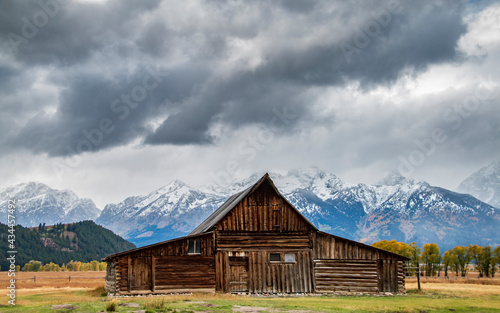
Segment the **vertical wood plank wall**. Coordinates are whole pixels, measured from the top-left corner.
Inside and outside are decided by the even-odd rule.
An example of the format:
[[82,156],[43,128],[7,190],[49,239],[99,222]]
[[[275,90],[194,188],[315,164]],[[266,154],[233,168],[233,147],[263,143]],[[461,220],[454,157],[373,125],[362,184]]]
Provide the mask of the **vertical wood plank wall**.
[[[310,256],[310,251],[272,251],[272,253],[292,253],[296,255],[296,262],[284,262],[284,260],[277,262],[270,262],[269,257],[270,251],[251,251],[239,252],[239,255],[248,258],[248,264],[247,275],[248,283],[247,287],[249,293],[309,293],[314,291],[312,273],[312,262]],[[232,284],[230,280],[231,269],[229,263],[231,251],[218,251],[216,255],[216,290],[223,292],[230,292]]]
[[218,223],[218,231],[239,231],[262,232],[308,232],[310,227],[303,217],[299,214],[284,200],[279,196],[269,184],[262,184],[256,191],[245,198],[230,212]]

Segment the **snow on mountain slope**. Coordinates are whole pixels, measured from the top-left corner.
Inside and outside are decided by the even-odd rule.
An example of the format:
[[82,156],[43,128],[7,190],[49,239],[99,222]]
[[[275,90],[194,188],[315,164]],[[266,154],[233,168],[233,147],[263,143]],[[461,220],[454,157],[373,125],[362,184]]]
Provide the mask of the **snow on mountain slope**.
[[174,236],[187,234],[225,201],[225,196],[204,192],[198,189],[191,188],[179,180],[175,180],[167,185],[152,192],[146,196],[131,197],[118,204],[108,204],[96,222],[131,240],[135,239],[140,244],[146,244],[156,242],[160,237],[162,241]]
[[481,200],[500,209],[500,161],[497,161],[477,171],[461,182],[457,189],[459,192],[468,193]]
[[[473,237],[476,243],[494,244],[500,242],[499,235],[495,230],[499,220],[498,210],[468,195],[458,194],[445,189],[431,186],[426,182],[405,178],[397,174],[390,174],[375,185],[360,184],[356,185],[348,185],[336,176],[313,167],[305,170],[294,170],[285,174],[269,173],[277,187],[288,200],[321,230],[336,234],[347,238],[369,242],[385,239],[394,239],[407,242],[416,241],[421,244],[432,241],[446,247],[455,244],[464,244]],[[148,244],[187,234],[225,201],[231,195],[242,190],[255,183],[264,173],[257,173],[248,178],[221,187],[216,183],[198,188],[192,188],[179,181],[174,181],[146,196],[128,198],[123,203],[107,205],[97,222],[119,233],[138,245]]]
[[30,182],[28,183],[23,183],[0,189],[0,211],[6,214],[8,206],[8,199],[16,199],[16,222],[26,227],[37,226],[41,223],[45,223],[49,225],[61,222],[65,223],[96,219],[99,215],[100,211],[90,199],[81,199],[71,191],[67,190],[55,190],[41,183]]
[[[369,243],[385,239],[419,243],[435,242],[442,248],[471,243],[493,245],[500,243],[500,235],[497,229],[500,221],[499,210],[469,195],[457,193],[392,173],[374,185],[365,184],[349,185],[333,174],[314,168],[308,168],[284,173],[269,173],[278,189],[298,210],[321,230],[347,238]],[[129,197],[119,203],[106,205],[96,222],[140,246],[186,235],[204,220],[230,196],[255,183],[265,173],[257,173],[248,178],[234,181],[224,186],[214,183],[194,189],[177,179],[147,195]],[[6,200],[13,195],[19,200],[18,219],[24,225],[37,226],[41,221],[48,224],[93,218],[97,217],[98,211],[89,199],[78,199],[71,191],[55,191],[42,184],[29,183],[13,186],[0,191],[2,210],[6,211]]]

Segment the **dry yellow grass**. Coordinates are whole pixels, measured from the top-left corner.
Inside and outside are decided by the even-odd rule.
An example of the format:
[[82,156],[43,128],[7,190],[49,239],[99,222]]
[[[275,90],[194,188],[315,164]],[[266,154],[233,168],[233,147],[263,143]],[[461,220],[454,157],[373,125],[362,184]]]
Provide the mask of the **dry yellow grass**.
[[[470,277],[464,278],[460,277],[458,278],[454,277],[450,277],[448,280],[443,277],[421,277],[421,282],[424,283],[450,284],[466,284],[489,285],[500,285],[500,277],[490,278],[484,278]],[[416,277],[407,277],[406,280],[407,283],[416,283],[417,281]]]
[[[103,271],[89,272],[72,272],[66,271],[64,272],[20,272],[16,273],[15,277],[8,277],[8,272],[0,272],[0,288],[6,289],[10,284],[10,279],[16,279],[16,289],[28,289],[51,288],[89,288],[93,289],[99,287],[104,286],[105,282],[104,280],[105,272]],[[36,282],[32,279],[36,275]],[[70,281],[67,276],[72,276]],[[103,277],[101,278],[91,278],[93,277]],[[86,277],[84,278],[78,278],[80,277]]]
[[[420,284],[423,291],[433,291],[442,293],[453,296],[461,296],[468,295],[474,297],[478,296],[493,295],[500,295],[500,285],[490,285],[470,284],[466,284],[434,283],[425,283],[425,282]],[[407,282],[406,285],[407,290],[417,290],[417,282]]]

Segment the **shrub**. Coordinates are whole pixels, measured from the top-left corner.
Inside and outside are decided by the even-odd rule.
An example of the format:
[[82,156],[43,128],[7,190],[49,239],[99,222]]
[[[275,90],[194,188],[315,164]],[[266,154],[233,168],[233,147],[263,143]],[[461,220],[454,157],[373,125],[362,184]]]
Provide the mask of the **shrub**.
[[160,299],[156,299],[146,302],[144,306],[145,306],[146,309],[159,310],[163,310],[165,306],[165,299],[161,298]]
[[113,300],[107,304],[106,307],[106,311],[109,312],[115,312],[118,306],[118,304]]

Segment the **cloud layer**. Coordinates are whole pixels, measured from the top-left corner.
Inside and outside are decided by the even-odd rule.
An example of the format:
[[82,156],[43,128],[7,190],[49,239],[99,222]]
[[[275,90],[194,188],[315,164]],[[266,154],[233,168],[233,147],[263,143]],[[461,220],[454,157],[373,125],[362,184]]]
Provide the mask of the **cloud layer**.
[[[105,149],[140,140],[145,144],[203,145],[217,143],[218,137],[212,131],[218,123],[232,130],[250,124],[266,124],[274,109],[286,105],[299,116],[290,127],[304,119],[312,121],[318,117],[309,104],[315,101],[314,95],[307,95],[311,88],[341,86],[356,80],[364,91],[393,83],[405,72],[410,71],[416,75],[432,64],[461,61],[456,42],[467,31],[463,19],[464,4],[456,1],[443,1],[420,4],[399,1],[350,3],[323,1],[289,2],[187,1],[180,4],[167,1],[109,1],[102,3],[59,2],[52,1],[12,2],[3,6],[0,28],[4,51],[10,48],[13,53],[5,55],[0,74],[9,87],[4,87],[4,95],[15,90],[28,95],[37,83],[47,84],[53,88],[51,101],[32,103],[33,99],[11,99],[30,107],[21,123],[11,126],[12,134],[2,143],[13,149],[22,147],[35,152],[57,156]],[[100,138],[95,130],[103,119],[114,130]],[[81,143],[89,138],[85,134],[93,134],[98,145]],[[148,78],[152,71],[159,71],[165,76]],[[35,76],[28,81],[21,77],[31,71]],[[40,98],[48,90],[40,89]]]
[[[11,157],[17,154],[60,158],[99,153],[132,146],[141,148],[168,147],[169,151],[188,146],[197,152],[212,147],[214,159],[231,155],[240,160],[255,159],[256,154],[277,159],[290,156],[288,167],[298,167],[305,164],[344,169],[346,173],[359,173],[369,167],[397,167],[401,156],[409,161],[414,151],[439,128],[445,132],[447,139],[432,156],[436,166],[451,156],[459,162],[471,163],[497,157],[500,136],[497,82],[500,78],[492,69],[499,65],[499,41],[491,39],[499,10],[496,4],[449,1],[255,1],[209,0],[163,1],[102,1],[35,0],[1,2],[0,9],[0,93],[2,112],[0,119],[0,157]],[[466,111],[457,109],[479,89],[485,90],[481,78],[491,82],[490,94]],[[270,147],[263,137],[253,144],[254,153],[240,144],[259,132],[275,141]],[[259,160],[259,165],[246,163],[250,169],[270,166]]]

